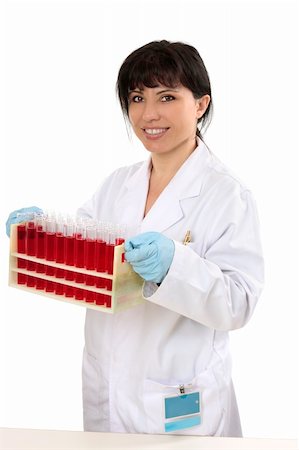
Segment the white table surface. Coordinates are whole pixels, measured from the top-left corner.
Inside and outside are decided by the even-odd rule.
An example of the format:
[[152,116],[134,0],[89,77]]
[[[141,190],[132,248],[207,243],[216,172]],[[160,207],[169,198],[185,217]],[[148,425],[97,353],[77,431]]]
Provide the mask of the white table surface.
[[0,428],[0,450],[87,450],[91,449],[118,450],[122,449],[139,450],[232,450],[297,450],[297,440],[293,439],[271,439],[225,438],[169,435],[122,434],[120,433],[100,433],[73,431],[37,430],[27,429]]

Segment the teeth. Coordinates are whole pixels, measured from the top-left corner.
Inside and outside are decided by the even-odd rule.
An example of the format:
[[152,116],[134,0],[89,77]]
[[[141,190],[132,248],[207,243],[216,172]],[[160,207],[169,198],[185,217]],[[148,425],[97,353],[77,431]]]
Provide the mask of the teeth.
[[148,134],[155,135],[160,134],[167,130],[166,128],[162,128],[158,129],[145,129],[145,132]]

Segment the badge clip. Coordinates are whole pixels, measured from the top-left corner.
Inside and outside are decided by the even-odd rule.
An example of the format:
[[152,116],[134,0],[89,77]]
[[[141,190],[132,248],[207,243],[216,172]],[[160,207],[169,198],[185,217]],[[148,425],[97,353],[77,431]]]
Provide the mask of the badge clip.
[[185,386],[183,385],[179,385],[179,388],[180,394],[185,394]]

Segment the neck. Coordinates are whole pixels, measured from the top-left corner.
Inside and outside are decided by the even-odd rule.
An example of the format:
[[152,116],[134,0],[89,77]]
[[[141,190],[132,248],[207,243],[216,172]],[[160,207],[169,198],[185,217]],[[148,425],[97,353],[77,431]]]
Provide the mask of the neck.
[[157,178],[170,180],[188,158],[195,149],[197,145],[196,138],[191,140],[186,140],[183,144],[184,146],[181,145],[169,152],[161,153],[152,153],[151,160],[152,158],[152,175],[155,175]]

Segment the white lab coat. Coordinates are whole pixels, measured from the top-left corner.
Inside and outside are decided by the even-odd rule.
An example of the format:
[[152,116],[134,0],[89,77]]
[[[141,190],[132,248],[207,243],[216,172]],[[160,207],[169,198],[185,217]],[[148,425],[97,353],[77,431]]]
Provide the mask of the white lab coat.
[[[85,345],[83,361],[83,402],[85,430],[140,433],[164,433],[163,398],[167,395],[177,395],[180,383],[200,391],[202,398],[202,424],[176,433],[185,434],[227,436],[241,436],[241,426],[231,378],[231,364],[228,331],[242,327],[251,317],[262,288],[263,278],[263,262],[255,204],[250,191],[198,140],[198,147],[185,162],[151,208],[147,215],[143,217],[148,188],[150,160],[116,170],[85,205],[79,209],[78,214],[101,220],[129,224],[132,235],[148,231],[159,231],[175,241],[175,254],[168,273],[160,286],[147,282],[144,286],[145,303],[114,315],[87,309],[85,328]],[[187,246],[181,245],[187,230],[191,231],[192,242]]]

